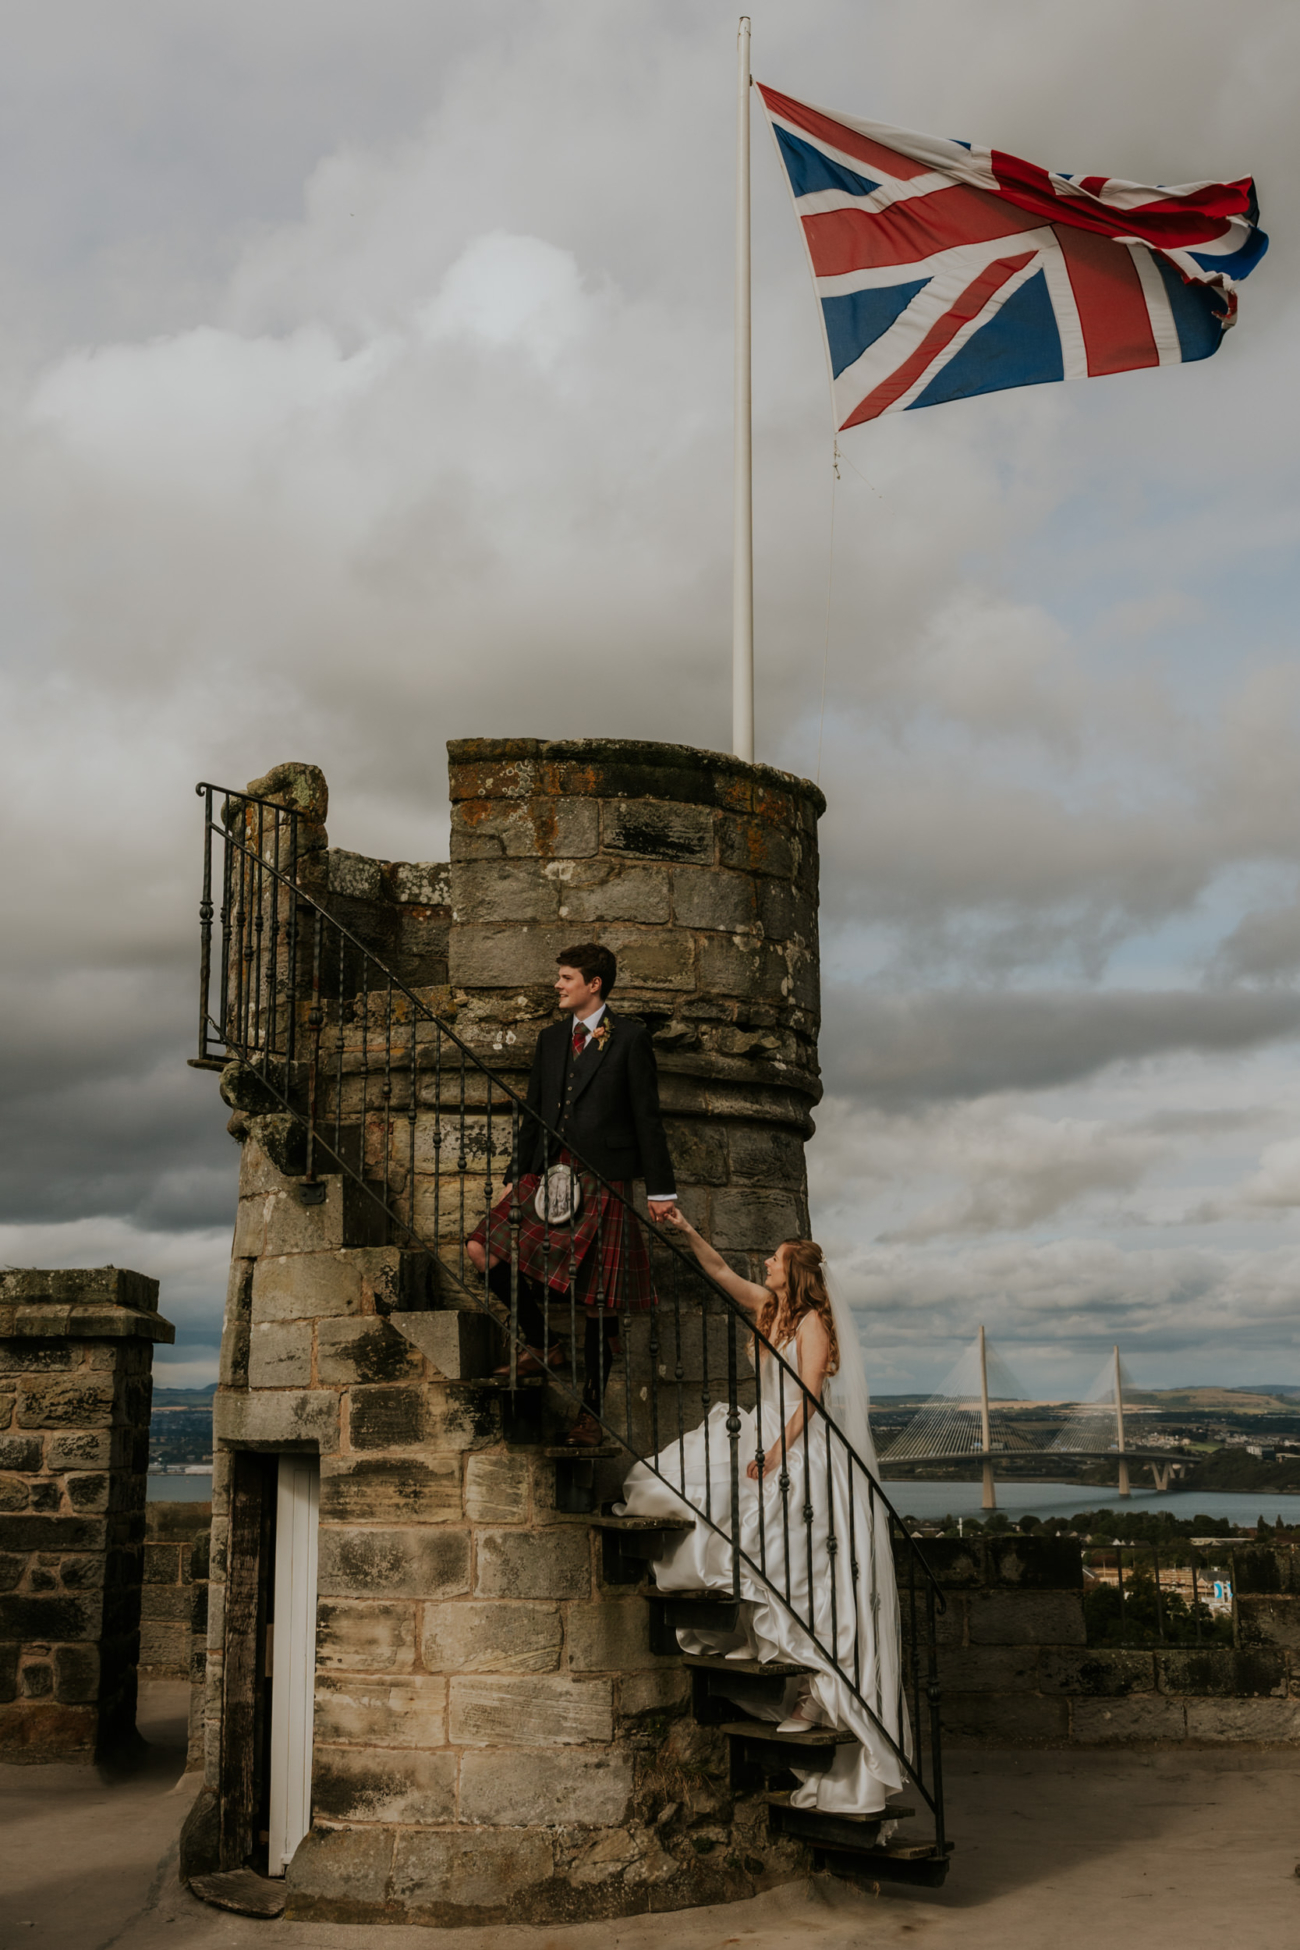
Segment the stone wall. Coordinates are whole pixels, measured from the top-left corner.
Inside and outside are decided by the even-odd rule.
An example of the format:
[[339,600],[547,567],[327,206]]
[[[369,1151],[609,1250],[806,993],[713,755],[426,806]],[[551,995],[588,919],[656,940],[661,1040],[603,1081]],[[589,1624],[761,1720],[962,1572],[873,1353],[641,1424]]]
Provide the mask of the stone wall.
[[1071,1539],[991,1538],[968,1543],[947,1539],[926,1541],[924,1553],[944,1585],[948,1608],[940,1623],[939,1670],[945,1740],[968,1745],[1056,1745],[1290,1743],[1300,1740],[1300,1552],[1295,1547],[1233,1546],[1236,1562],[1237,1644],[1216,1646],[1174,1645],[1129,1649],[1087,1644],[1081,1545]]
[[11,1761],[94,1761],[134,1739],[153,1343],[173,1340],[173,1329],[157,1312],[158,1282],[120,1268],[0,1272],[0,1758]]
[[[496,1358],[482,1317],[457,1311],[465,1293],[375,1231],[375,1207],[343,1173],[326,1171],[322,1202],[302,1202],[286,1118],[260,1109],[257,1076],[231,1068],[221,1083],[243,1155],[216,1418],[206,1700],[206,1801],[196,1809],[184,1852],[186,1865],[238,1867],[246,1840],[230,1804],[257,1770],[247,1754],[253,1672],[250,1590],[256,1521],[237,1512],[257,1488],[248,1453],[313,1450],[321,1465],[313,1827],[289,1869],[289,1913],[301,1917],[462,1923],[607,1915],[726,1899],[804,1871],[806,1854],[768,1833],[764,1803],[731,1797],[723,1736],[693,1724],[679,1662],[649,1652],[647,1607],[629,1586],[608,1583],[590,1521],[556,1509],[556,1464],[542,1452],[571,1419],[553,1400],[507,1442],[500,1395],[474,1385]],[[808,1222],[803,1147],[817,1095],[816,787],[769,770],[678,746],[468,742],[453,746],[451,866],[373,863],[328,845],[325,782],[308,768],[282,767],[255,785],[311,812],[312,889],[350,929],[403,970],[421,998],[517,1087],[525,1081],[537,1031],[554,1017],[555,954],[574,939],[600,938],[620,956],[615,1005],[651,1026],[683,1200],[732,1258],[750,1265]],[[398,1066],[382,1103],[370,1087],[363,1169],[453,1262],[464,1227],[438,1128],[437,1082],[427,1063]],[[349,1010],[340,1062],[322,1065],[323,1116],[359,1120],[359,1065],[375,1017]],[[498,1184],[509,1120],[497,1117],[491,1147]],[[686,1346],[685,1381],[698,1379],[704,1347]],[[433,1156],[441,1155],[441,1204],[433,1196]]]

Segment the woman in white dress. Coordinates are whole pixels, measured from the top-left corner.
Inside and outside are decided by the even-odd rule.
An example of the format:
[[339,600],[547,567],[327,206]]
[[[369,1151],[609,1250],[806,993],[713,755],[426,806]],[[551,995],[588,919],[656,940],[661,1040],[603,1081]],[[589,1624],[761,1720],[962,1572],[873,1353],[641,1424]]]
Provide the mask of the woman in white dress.
[[[826,1772],[802,1774],[792,1805],[841,1813],[876,1814],[904,1782],[899,1750],[910,1755],[910,1738],[900,1684],[899,1614],[888,1512],[871,1480],[877,1468],[869,1427],[866,1383],[852,1315],[831,1297],[822,1250],[810,1240],[786,1240],[766,1262],[765,1286],[738,1276],[674,1206],[665,1222],[685,1236],[705,1272],[750,1314],[756,1328],[758,1407],[741,1415],[738,1505],[733,1528],[728,1407],[721,1402],[694,1432],[628,1474],[621,1508],[628,1514],[681,1516],[684,1503],[698,1518],[654,1565],[660,1590],[733,1592],[733,1534],[740,1549],[740,1631],[678,1630],[682,1649],[761,1661],[786,1660],[811,1668],[811,1676],[786,1688],[784,1732],[827,1726],[852,1732]],[[755,1718],[766,1710],[749,1700],[740,1674],[729,1692]],[[828,1430],[823,1405],[855,1452]]]

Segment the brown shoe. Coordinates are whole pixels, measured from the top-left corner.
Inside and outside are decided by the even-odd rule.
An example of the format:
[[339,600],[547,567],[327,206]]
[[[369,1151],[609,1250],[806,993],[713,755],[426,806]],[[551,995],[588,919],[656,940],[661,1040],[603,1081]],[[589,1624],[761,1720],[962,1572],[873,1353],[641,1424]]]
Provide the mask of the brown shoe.
[[602,1446],[605,1440],[605,1433],[593,1414],[585,1409],[581,1414],[566,1438],[567,1445],[577,1447],[593,1447]]
[[[528,1348],[519,1353],[516,1360],[515,1371],[517,1376],[531,1377],[544,1374],[547,1370],[561,1367],[563,1360],[563,1351],[556,1343],[550,1348],[544,1361],[540,1351]],[[510,1365],[508,1361],[493,1372],[498,1377],[509,1377]]]

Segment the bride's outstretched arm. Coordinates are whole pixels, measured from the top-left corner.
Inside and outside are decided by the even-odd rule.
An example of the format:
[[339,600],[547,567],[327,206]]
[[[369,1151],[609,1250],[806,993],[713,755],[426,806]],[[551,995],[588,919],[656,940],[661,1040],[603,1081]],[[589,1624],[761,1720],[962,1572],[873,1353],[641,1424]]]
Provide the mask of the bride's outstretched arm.
[[756,1312],[770,1297],[767,1290],[735,1273],[721,1256],[696,1230],[674,1204],[661,1222],[683,1234],[705,1272],[734,1299],[751,1312]]

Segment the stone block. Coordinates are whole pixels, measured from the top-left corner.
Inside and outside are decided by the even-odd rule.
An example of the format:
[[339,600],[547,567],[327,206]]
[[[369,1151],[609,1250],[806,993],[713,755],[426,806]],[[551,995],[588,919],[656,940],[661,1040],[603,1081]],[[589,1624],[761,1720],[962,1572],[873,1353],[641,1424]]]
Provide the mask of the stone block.
[[431,1671],[461,1673],[488,1672],[502,1674],[551,1672],[557,1668],[563,1634],[558,1608],[552,1604],[495,1600],[489,1603],[465,1602],[427,1603],[422,1610],[421,1662]]
[[548,1835],[531,1832],[511,1834],[474,1830],[398,1834],[391,1883],[393,1899],[400,1904],[409,1923],[448,1926],[486,1918],[472,1912],[500,1913],[532,1887],[550,1882],[554,1872],[553,1845]]
[[327,1744],[355,1743],[379,1747],[413,1747],[432,1749],[444,1746],[447,1740],[446,1679],[412,1675],[349,1679],[322,1674],[317,1679],[315,1699],[315,1740]]
[[447,1822],[455,1819],[457,1759],[453,1752],[328,1746],[316,1744],[313,1755],[313,1807],[316,1818],[329,1821],[388,1822],[411,1824]]
[[348,1412],[350,1445],[356,1450],[387,1449],[420,1445],[429,1442],[436,1431],[427,1392],[423,1386],[374,1386],[357,1387],[350,1392]]
[[393,862],[390,868],[390,877],[394,895],[398,903],[426,907],[446,907],[450,901],[449,863],[420,862],[416,863]]
[[665,1118],[665,1127],[672,1159],[676,1168],[678,1185],[723,1185],[728,1177],[727,1145],[724,1130],[717,1124],[697,1119]]
[[721,865],[752,874],[768,874],[789,880],[796,876],[801,858],[799,841],[784,820],[749,818],[728,814],[719,819],[718,856]]
[[238,1201],[232,1249],[234,1256],[241,1259],[257,1259],[265,1252],[268,1194],[259,1192],[252,1195],[240,1197]]
[[1044,1693],[1096,1698],[1111,1698],[1155,1692],[1156,1688],[1156,1666],[1152,1652],[1098,1648],[1082,1651],[1043,1648],[1038,1661],[1039,1685]]
[[289,1447],[318,1448],[322,1454],[337,1452],[339,1445],[338,1397],[316,1390],[294,1391],[285,1390],[239,1393],[218,1393],[214,1400],[214,1439],[238,1446],[270,1448]]
[[675,863],[713,865],[715,850],[715,815],[710,808],[689,805],[617,800],[601,806],[601,839],[604,852],[638,856]]
[[112,1478],[107,1471],[65,1474],[63,1487],[69,1504],[74,1511],[89,1513],[105,1512],[109,1509]]
[[146,1616],[141,1619],[139,1643],[139,1662],[141,1668],[188,1676],[193,1635],[188,1623],[179,1623],[152,1619]]
[[519,987],[548,987],[554,980],[557,954],[573,940],[571,923],[557,923],[553,925],[527,924],[509,926],[462,923],[453,929],[449,949],[449,979],[453,987],[511,989]]
[[1300,1699],[1287,1698],[1209,1699],[1187,1698],[1185,1702],[1188,1740],[1209,1744],[1243,1741],[1293,1746],[1300,1738]]
[[300,1845],[286,1871],[286,1920],[319,1915],[331,1922],[377,1921],[385,1902],[394,1844],[393,1830],[384,1828],[333,1829],[313,1827]]
[[673,918],[677,926],[723,932],[738,932],[753,929],[758,919],[754,883],[746,874],[698,868],[678,868],[672,874]]
[[522,804],[490,798],[469,799],[453,806],[451,822],[451,850],[453,861],[498,858],[577,858],[595,855],[599,840],[599,807],[590,799],[559,799],[548,797],[527,799]]
[[29,1595],[15,1593],[0,1597],[0,1639],[54,1642],[88,1640],[98,1638],[102,1608],[95,1596]]
[[363,1260],[380,1255],[385,1249],[371,1249],[366,1253],[356,1250],[266,1257],[258,1261],[253,1276],[251,1294],[252,1317],[254,1322],[353,1315],[362,1312]]
[[106,1425],[112,1421],[114,1402],[114,1382],[111,1375],[89,1371],[75,1371],[65,1374],[28,1375],[20,1378],[17,1390],[17,1422],[20,1429],[66,1429]]
[[1072,1739],[1079,1744],[1097,1745],[1181,1741],[1186,1737],[1186,1714],[1183,1702],[1151,1694],[1141,1694],[1126,1699],[1096,1700],[1076,1700],[1070,1703]]
[[1270,1596],[1242,1596],[1238,1595],[1238,1613],[1243,1641],[1277,1646],[1294,1653],[1300,1653],[1300,1601],[1288,1595]]
[[424,1370],[421,1353],[386,1320],[373,1316],[362,1319],[323,1319],[316,1329],[317,1377],[319,1384],[350,1386],[357,1383],[380,1383],[419,1378]]
[[761,877],[754,882],[760,924],[767,939],[775,941],[799,940],[816,946],[818,939],[818,916],[815,890],[794,885],[780,879]]
[[55,1698],[69,1704],[92,1704],[98,1699],[100,1680],[100,1648],[92,1645],[65,1645],[56,1647],[53,1657]]
[[666,1660],[658,1669],[628,1672],[617,1681],[617,1703],[620,1716],[632,1718],[649,1713],[663,1713],[684,1707],[690,1699],[691,1685],[689,1671]]
[[1287,1678],[1285,1653],[1269,1649],[1236,1650],[1227,1646],[1195,1649],[1161,1649],[1155,1656],[1161,1692],[1176,1694],[1246,1698],[1285,1694]]
[[412,1606],[378,1602],[333,1603],[323,1600],[317,1608],[317,1670],[355,1671],[375,1674],[410,1671],[415,1664],[415,1613]]
[[480,1597],[525,1599],[534,1598],[565,1599],[591,1596],[591,1568],[590,1541],[585,1527],[566,1525],[533,1531],[489,1530],[477,1533],[475,1594]]
[[328,852],[328,884],[330,893],[346,898],[373,902],[382,899],[384,891],[379,864],[376,860],[338,847],[329,847]]
[[468,1591],[470,1580],[469,1536],[464,1532],[420,1529],[373,1529],[353,1530],[322,1526],[320,1533],[318,1589],[322,1596],[438,1598]]
[[636,929],[617,927],[601,929],[602,941],[615,952],[618,960],[620,986],[625,989],[639,989],[688,991],[696,986],[695,955],[695,937],[684,932],[650,928]]
[[390,1316],[390,1325],[420,1353],[440,1375],[449,1379],[473,1378],[483,1374],[495,1363],[495,1347],[492,1322],[486,1315],[458,1311],[450,1306],[426,1311],[397,1312]]
[[[38,1434],[11,1435],[0,1437],[0,1472],[35,1473],[43,1469],[43,1438]],[[92,1435],[89,1439],[97,1443],[108,1438]],[[51,1468],[59,1468],[67,1465],[52,1463]]]
[[957,1743],[1025,1745],[1046,1745],[1066,1742],[1069,1731],[1069,1708],[1063,1699],[1045,1699],[1033,1694],[976,1693],[944,1695],[941,1701],[941,1718],[945,1736]]
[[560,1748],[537,1754],[515,1752],[508,1768],[503,1767],[499,1752],[470,1750],[462,1758],[460,1784],[460,1817],[463,1822],[509,1827],[552,1826],[574,1824],[615,1825],[624,1821],[633,1787],[632,1757],[614,1752],[595,1755]]
[[55,1702],[16,1701],[0,1707],[0,1761],[24,1763],[64,1761],[85,1764],[93,1761],[98,1733],[99,1711],[95,1705],[74,1706]]
[[39,1551],[64,1553],[103,1551],[107,1542],[107,1525],[101,1517],[63,1516],[35,1513],[19,1513],[0,1516],[0,1550],[27,1553]]
[[575,923],[596,923],[602,928],[611,923],[667,924],[670,916],[669,874],[665,867],[621,867],[618,863],[604,860],[591,863],[558,862],[546,869],[559,890],[559,918]]
[[436,1524],[459,1520],[461,1516],[461,1456],[434,1454],[419,1458],[349,1456],[327,1459],[321,1467],[320,1514],[322,1523]]
[[745,1188],[723,1188],[712,1193],[713,1225],[710,1242],[721,1252],[755,1250],[769,1253],[783,1238],[806,1236],[806,1205],[796,1193]]
[[518,1454],[494,1450],[470,1455],[466,1465],[465,1488],[465,1514],[473,1522],[506,1524],[526,1520],[528,1512],[529,1482],[529,1466],[527,1458]]
[[939,1679],[944,1696],[988,1692],[1005,1693],[1037,1691],[1038,1648],[1033,1646],[998,1646],[979,1647],[943,1646],[939,1648]]
[[560,890],[556,879],[546,875],[535,861],[515,863],[501,859],[453,861],[451,869],[452,924],[525,923],[548,923],[560,919]]
[[1086,1641],[1081,1597],[1071,1593],[977,1590],[968,1594],[970,1645],[1083,1645]]
[[227,1321],[223,1329],[220,1349],[218,1378],[220,1385],[227,1388],[242,1389],[248,1387],[251,1330],[248,1322],[243,1320]]
[[653,1669],[677,1662],[656,1657],[649,1649],[649,1608],[642,1598],[608,1598],[601,1602],[571,1604],[566,1612],[566,1647],[569,1669],[576,1671],[627,1671],[640,1668]]
[[506,1677],[498,1675],[480,1677],[453,1675],[450,1681],[449,1718],[450,1739],[454,1745],[529,1747],[607,1743],[613,1738],[612,1683],[606,1679],[578,1681],[565,1675]]
[[806,1183],[803,1144],[798,1134],[775,1125],[752,1126],[737,1123],[728,1129],[727,1137],[731,1179],[734,1183],[775,1187],[788,1186],[801,1193]]
[[712,994],[750,998],[785,999],[789,987],[789,970],[787,961],[779,948],[757,936],[701,934],[698,941],[696,962],[700,989]]
[[249,1386],[255,1389],[306,1388],[312,1384],[312,1330],[309,1322],[288,1322],[259,1322],[252,1326],[249,1351]]

